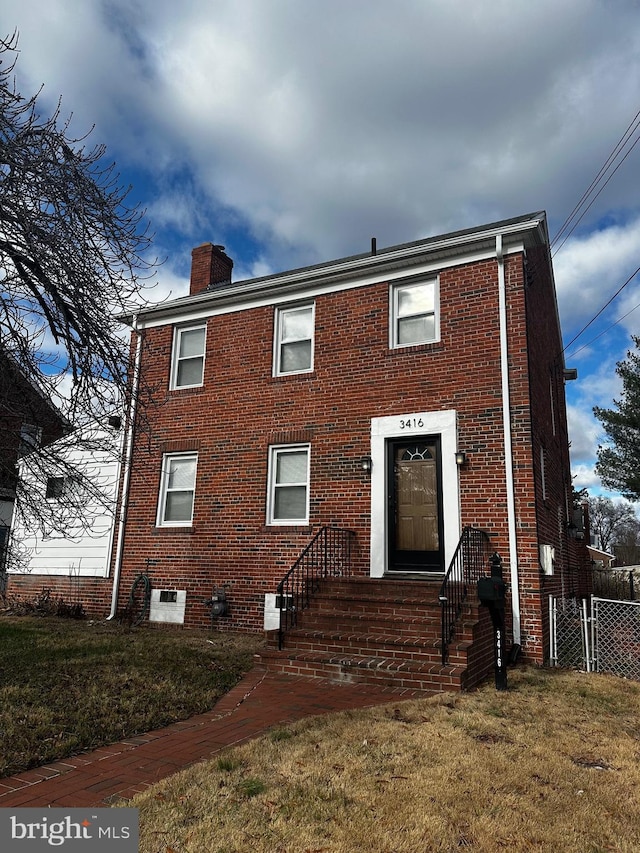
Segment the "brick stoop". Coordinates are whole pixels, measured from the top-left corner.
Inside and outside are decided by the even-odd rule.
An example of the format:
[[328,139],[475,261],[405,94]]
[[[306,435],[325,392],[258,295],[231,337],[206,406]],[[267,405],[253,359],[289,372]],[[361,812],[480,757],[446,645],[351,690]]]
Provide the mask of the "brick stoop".
[[487,620],[474,600],[465,605],[454,641],[449,645],[448,665],[442,666],[441,635],[441,610],[438,598],[441,581],[356,578],[339,578],[325,581],[308,608],[298,614],[298,626],[286,632],[282,651],[277,648],[277,631],[268,635],[269,647],[259,656],[270,671],[348,683],[367,683],[379,686],[434,692],[470,689],[489,673],[492,663],[492,640]]

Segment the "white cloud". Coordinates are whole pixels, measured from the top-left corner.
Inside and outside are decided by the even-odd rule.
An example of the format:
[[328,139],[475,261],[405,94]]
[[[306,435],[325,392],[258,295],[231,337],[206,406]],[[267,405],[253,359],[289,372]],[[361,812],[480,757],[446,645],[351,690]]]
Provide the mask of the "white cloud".
[[601,433],[598,423],[594,418],[591,412],[573,405],[567,405],[567,412],[568,426],[571,445],[571,458],[577,462],[594,459],[595,457]]
[[[242,0],[184,0],[179,6],[168,0],[0,0],[0,12],[7,31],[19,28],[21,54],[17,71],[20,88],[30,92],[45,84],[43,107],[52,107],[63,94],[63,114],[74,111],[73,127],[83,132],[96,123],[91,141],[104,143],[148,210],[157,237],[157,254],[169,258],[159,272],[154,299],[187,293],[190,249],[206,240],[225,244],[235,263],[236,280],[366,250],[375,235],[379,247],[541,209],[548,210],[552,236],[570,213],[636,113],[640,52],[640,23],[637,0],[538,0],[400,0],[396,4],[375,0]],[[640,239],[640,147],[629,156],[555,260],[560,312],[567,340],[587,323],[636,267]],[[609,406],[616,388],[615,362],[625,356],[630,334],[640,332],[640,308],[606,334],[590,343],[605,327],[640,303],[640,285],[632,284],[572,348],[581,378],[570,391],[574,448],[586,466],[597,426],[590,413],[594,403]]]
[[[281,2],[188,0],[177,7],[166,0],[91,2],[24,0],[19,10],[8,0],[0,0],[0,13],[21,29],[22,68],[32,82],[44,82],[52,100],[61,91],[83,130],[96,120],[98,137],[107,141],[119,158],[172,175],[185,169],[207,200],[202,213],[231,208],[275,254],[304,247],[307,261],[364,250],[372,234],[383,245],[547,206],[557,223],[567,214],[636,110],[634,76],[640,42],[634,2],[618,3],[614,12],[600,0],[481,2],[405,0],[393,6],[378,0]],[[636,205],[631,174],[638,166],[628,162],[626,179],[614,181],[601,202]],[[202,225],[193,217],[174,222],[190,236]],[[225,242],[224,233],[204,236]]]
[[[600,310],[633,273],[639,265],[638,246],[640,242],[640,217],[621,225],[613,225],[584,236],[569,240],[553,261],[561,316],[567,318],[575,329],[584,321],[591,319],[596,310]],[[634,279],[612,305],[605,315],[605,326],[609,325],[625,314],[640,301],[640,287]],[[626,329],[640,329],[640,319],[630,316],[628,322],[620,327],[620,337]],[[590,340],[597,332],[592,331],[585,334],[584,341]]]
[[573,486],[576,491],[587,489],[591,495],[602,494],[602,488],[600,479],[595,473],[593,467],[585,464],[581,464],[572,467],[573,482]]

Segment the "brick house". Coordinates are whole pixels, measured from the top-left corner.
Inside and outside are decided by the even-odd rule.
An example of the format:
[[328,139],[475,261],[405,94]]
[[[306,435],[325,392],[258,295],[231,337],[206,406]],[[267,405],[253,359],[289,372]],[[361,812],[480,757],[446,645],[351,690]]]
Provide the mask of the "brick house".
[[569,534],[572,512],[564,382],[576,374],[564,368],[545,214],[539,213],[415,242],[357,256],[246,281],[231,282],[233,263],[221,247],[208,243],[194,249],[189,296],[143,310],[131,321],[140,388],[152,390],[154,401],[130,432],[130,463],[125,473],[126,523],[116,540],[113,607],[122,608],[137,574],[148,569],[155,592],[151,618],[201,626],[209,625],[211,591],[226,585],[229,614],[214,621],[218,628],[257,631],[274,626],[273,602],[280,581],[323,527],[351,531],[350,568],[353,579],[367,580],[387,600],[437,594],[466,528],[480,529],[502,558],[508,587],[508,633],[527,660],[543,663],[548,645],[547,596],[579,594],[583,583],[579,554]]
[[[576,375],[564,367],[545,213],[537,213],[402,245],[355,256],[246,281],[232,282],[232,261],[221,246],[206,243],[193,250],[190,295],[143,310],[126,320],[132,327],[134,411],[129,412],[121,488],[121,503],[110,577],[92,594],[94,605],[111,606],[111,617],[137,599],[140,572],[150,579],[150,621],[255,632],[278,627],[281,607],[289,630],[279,648],[264,652],[268,664],[289,671],[343,678],[394,678],[404,686],[470,686],[491,670],[493,652],[488,614],[475,598],[475,576],[488,570],[490,553],[501,555],[507,587],[506,619],[509,642],[525,659],[542,665],[548,655],[548,594],[570,596],[586,591],[582,554],[570,534],[573,506],[563,383]],[[299,594],[319,565],[324,578],[303,612]],[[224,586],[228,609],[216,617],[211,594]],[[441,632],[441,615],[464,589],[445,633]],[[299,588],[277,587],[294,566]]]

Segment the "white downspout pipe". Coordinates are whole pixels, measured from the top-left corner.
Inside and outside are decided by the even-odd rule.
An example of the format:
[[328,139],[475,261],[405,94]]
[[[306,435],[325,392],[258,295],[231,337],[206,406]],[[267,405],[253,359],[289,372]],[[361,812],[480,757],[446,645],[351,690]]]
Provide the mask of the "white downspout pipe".
[[139,331],[137,315],[134,315],[132,325],[133,331],[137,333],[136,349],[133,372],[131,397],[128,416],[128,425],[124,458],[123,476],[121,496],[118,520],[118,534],[114,567],[111,608],[108,620],[113,619],[116,614],[123,554],[125,523],[129,492],[137,406],[140,376],[140,370],[142,343],[142,336]]
[[502,235],[496,235],[496,255],[498,266],[499,311],[502,398],[503,406],[503,426],[505,453],[505,467],[510,574],[513,630],[513,645],[521,645],[521,626],[516,527],[515,494],[513,470],[512,441],[510,404],[507,321],[506,288]]

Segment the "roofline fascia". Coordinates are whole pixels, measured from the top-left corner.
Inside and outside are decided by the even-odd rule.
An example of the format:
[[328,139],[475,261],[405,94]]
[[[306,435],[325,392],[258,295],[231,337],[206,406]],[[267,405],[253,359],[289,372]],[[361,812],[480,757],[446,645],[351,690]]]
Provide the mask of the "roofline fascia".
[[[251,279],[226,287],[207,290],[137,312],[138,321],[142,327],[145,319],[171,319],[210,303],[222,303],[226,301],[241,304],[244,297],[268,296],[271,291],[280,295],[323,282],[329,283],[355,277],[373,268],[390,271],[426,255],[468,255],[471,248],[486,241],[495,250],[495,239],[500,234],[503,239],[538,231],[538,244],[548,243],[545,214],[541,212],[527,219],[470,232],[460,232],[447,238],[423,241],[379,251],[374,255],[362,255],[312,267],[303,268],[255,279]],[[134,314],[122,314],[115,318],[131,326]]]

